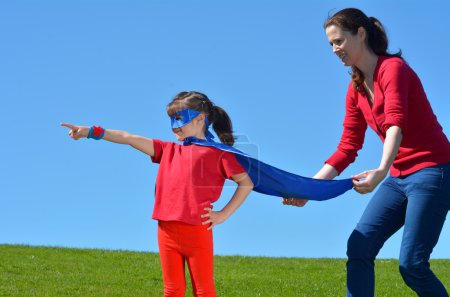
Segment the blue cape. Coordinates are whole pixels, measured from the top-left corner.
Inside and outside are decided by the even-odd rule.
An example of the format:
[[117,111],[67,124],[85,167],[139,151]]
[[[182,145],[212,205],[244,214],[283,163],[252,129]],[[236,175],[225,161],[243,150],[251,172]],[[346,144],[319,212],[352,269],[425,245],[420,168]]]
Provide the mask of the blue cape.
[[191,144],[203,146],[213,147],[223,151],[234,153],[236,158],[246,171],[254,184],[254,191],[269,195],[287,198],[300,198],[319,201],[323,201],[336,197],[353,188],[352,179],[334,180],[322,180],[305,177],[293,174],[274,167],[258,160],[231,146],[209,140],[204,140],[193,137],[189,137],[184,140],[184,145],[191,145]]

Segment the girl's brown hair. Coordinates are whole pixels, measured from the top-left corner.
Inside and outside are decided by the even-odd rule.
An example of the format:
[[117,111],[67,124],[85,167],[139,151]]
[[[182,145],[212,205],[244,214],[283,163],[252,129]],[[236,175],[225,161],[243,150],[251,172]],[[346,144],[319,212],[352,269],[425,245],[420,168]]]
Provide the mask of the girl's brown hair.
[[220,107],[215,105],[205,94],[194,91],[188,91],[190,92],[183,91],[176,95],[173,99],[167,106],[167,112],[169,116],[174,116],[181,110],[186,109],[190,109],[205,113],[205,115],[222,143],[230,145],[233,145],[235,140],[232,129],[232,122],[225,110]]
[[[343,30],[348,31],[355,35],[360,27],[364,28],[367,34],[367,44],[372,51],[377,55],[396,57],[401,57],[402,53],[400,49],[398,53],[391,54],[387,52],[388,46],[388,39],[384,28],[380,21],[374,17],[369,17],[360,10],[355,8],[346,8],[336,13],[325,21],[324,25],[324,29],[332,25],[335,25]],[[363,83],[365,78],[361,70],[354,66],[352,66],[351,72],[353,88],[360,93],[364,93]]]

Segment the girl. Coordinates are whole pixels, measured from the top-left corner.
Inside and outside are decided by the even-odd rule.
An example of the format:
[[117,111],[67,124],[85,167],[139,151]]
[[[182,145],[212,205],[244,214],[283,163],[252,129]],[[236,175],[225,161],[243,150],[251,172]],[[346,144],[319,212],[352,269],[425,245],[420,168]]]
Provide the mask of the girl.
[[[209,147],[193,145],[181,145],[131,134],[125,131],[104,129],[98,126],[88,127],[62,123],[61,125],[70,129],[69,135],[74,139],[87,138],[102,139],[112,142],[129,145],[150,156],[152,161],[160,164],[157,176],[153,219],[158,220],[158,242],[164,282],[164,296],[178,297],[185,296],[185,261],[188,266],[195,296],[212,297],[216,295],[213,277],[213,241],[212,228],[216,225],[224,222],[244,201],[252,190],[253,184],[245,170],[236,159],[234,154]],[[179,142],[191,138],[211,140],[213,136],[208,130],[210,122],[222,142],[233,146],[234,140],[230,118],[224,110],[211,102],[206,95],[198,92],[180,92],[167,107],[167,112],[171,120],[173,133]],[[212,203],[219,199],[226,177],[237,182],[237,189],[228,204],[221,211],[212,211]]]

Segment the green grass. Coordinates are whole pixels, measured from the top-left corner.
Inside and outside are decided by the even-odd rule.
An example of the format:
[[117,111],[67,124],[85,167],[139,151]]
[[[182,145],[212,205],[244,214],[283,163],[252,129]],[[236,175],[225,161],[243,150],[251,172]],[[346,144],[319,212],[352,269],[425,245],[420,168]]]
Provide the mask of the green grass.
[[[8,245],[0,245],[0,296],[52,296],[57,297],[74,296],[163,296],[163,285],[158,254],[137,252],[73,249]],[[313,297],[324,296],[328,297],[345,296],[345,259],[266,258],[262,257],[217,256],[215,260],[215,279],[218,296],[240,296],[244,297],[259,296],[302,296]],[[398,271],[396,260],[376,260],[376,296],[416,296],[404,283]],[[450,289],[450,260],[432,260],[431,264],[434,271],[443,282],[446,287]],[[190,284],[186,296],[192,296]]]

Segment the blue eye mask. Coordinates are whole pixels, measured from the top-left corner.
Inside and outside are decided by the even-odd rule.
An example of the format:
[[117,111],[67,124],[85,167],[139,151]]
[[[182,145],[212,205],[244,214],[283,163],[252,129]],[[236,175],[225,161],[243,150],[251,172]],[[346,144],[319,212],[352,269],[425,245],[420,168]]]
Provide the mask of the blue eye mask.
[[171,119],[171,123],[172,129],[180,128],[188,124],[189,123],[196,117],[200,114],[200,112],[195,110],[189,109],[184,109],[180,111],[178,111],[176,115],[170,117]]
[[[170,116],[171,120],[171,125],[172,129],[175,129],[180,128],[186,125],[191,122],[194,118],[198,116],[201,112],[195,110],[189,109],[185,109],[178,111],[174,116]],[[212,140],[214,137],[208,129],[209,129],[210,124],[206,116],[205,117],[205,123],[207,131],[206,130],[205,136],[207,140]]]

